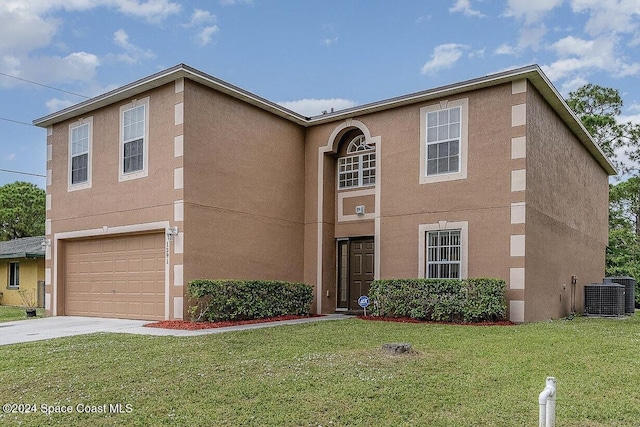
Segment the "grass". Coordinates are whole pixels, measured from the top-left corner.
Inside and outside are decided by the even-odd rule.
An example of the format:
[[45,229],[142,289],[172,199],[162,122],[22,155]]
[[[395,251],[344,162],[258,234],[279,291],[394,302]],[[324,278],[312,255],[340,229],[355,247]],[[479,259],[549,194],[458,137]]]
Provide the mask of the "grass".
[[[0,347],[0,403],[36,404],[36,414],[0,414],[0,424],[30,426],[53,425],[76,426],[148,425],[231,426],[527,426],[537,425],[538,397],[548,375],[558,378],[557,427],[637,426],[640,419],[640,357],[640,314],[624,320],[580,318],[514,326],[481,327],[432,324],[407,324],[358,320],[332,321],[195,337],[156,337],[119,334],[98,334]],[[77,412],[78,404],[100,406],[119,403],[130,405],[130,413],[87,414]],[[382,343],[410,342],[414,352],[392,357],[381,350]],[[41,413],[41,405],[72,405],[73,413],[47,415]]]
[[[24,307],[10,306],[0,306],[0,322],[4,322],[27,319]],[[44,317],[44,308],[36,308],[36,317]]]

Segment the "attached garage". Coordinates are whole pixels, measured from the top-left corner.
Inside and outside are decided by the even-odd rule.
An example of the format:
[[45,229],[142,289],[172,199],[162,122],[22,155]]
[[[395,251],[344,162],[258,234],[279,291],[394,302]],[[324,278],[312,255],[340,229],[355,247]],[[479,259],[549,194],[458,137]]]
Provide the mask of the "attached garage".
[[67,241],[65,245],[64,299],[65,315],[71,315],[153,320],[165,319],[165,233],[152,233]]

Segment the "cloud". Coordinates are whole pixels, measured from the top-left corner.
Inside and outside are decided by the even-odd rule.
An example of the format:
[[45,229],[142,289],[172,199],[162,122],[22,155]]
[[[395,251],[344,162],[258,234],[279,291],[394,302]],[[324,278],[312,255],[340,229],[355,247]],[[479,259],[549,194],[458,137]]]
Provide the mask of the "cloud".
[[288,101],[278,102],[278,104],[286,108],[308,117],[322,114],[323,111],[331,111],[332,107],[336,111],[354,107],[358,104],[354,101],[340,98],[318,99],[310,98],[312,99],[304,99],[293,101]]
[[571,3],[572,10],[577,13],[589,13],[589,18],[584,28],[586,32],[592,36],[597,36],[608,33],[637,33],[639,26],[640,6],[637,0],[572,0]]
[[131,64],[135,64],[139,63],[141,59],[151,59],[155,58],[155,54],[150,50],[143,49],[129,42],[129,36],[123,29],[119,29],[114,34],[114,43],[122,48],[126,52],[116,55],[117,61],[124,62]]
[[497,48],[495,49],[494,54],[499,55],[514,55],[518,52],[517,48],[507,43],[504,43]]
[[537,0],[533,1],[513,0],[508,0],[507,4],[508,4],[506,11],[504,12],[504,16],[509,17],[514,17],[518,19],[523,19],[527,25],[534,24],[538,22],[549,12],[562,4],[565,0]]
[[212,26],[208,26],[202,29],[198,34],[196,38],[201,46],[206,46],[212,41],[213,35],[219,32],[219,28],[216,24]]
[[457,0],[453,6],[449,10],[450,13],[455,13],[459,12],[464,14],[465,16],[472,17],[477,17],[482,18],[487,16],[476,10],[472,9],[470,0]]
[[208,11],[196,8],[192,14],[190,21],[182,26],[186,28],[197,28],[197,32],[195,39],[200,46],[205,46],[212,42],[214,35],[218,33],[220,29],[215,23],[217,19],[216,15],[212,14]]
[[205,25],[211,23],[215,23],[217,18],[212,14],[208,11],[196,8],[192,14],[190,22],[183,25],[188,28],[196,26]]
[[251,5],[253,4],[253,0],[219,0],[219,3],[224,6],[231,6],[239,4],[246,4]]
[[450,68],[463,56],[463,50],[468,49],[467,45],[452,43],[444,44],[435,47],[430,60],[424,64],[421,70],[421,74],[434,73],[441,70]]

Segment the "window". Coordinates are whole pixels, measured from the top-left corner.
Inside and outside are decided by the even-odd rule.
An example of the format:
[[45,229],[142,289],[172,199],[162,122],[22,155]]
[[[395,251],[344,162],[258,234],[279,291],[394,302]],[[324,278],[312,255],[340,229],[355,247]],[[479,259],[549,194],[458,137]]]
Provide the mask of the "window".
[[466,179],[468,136],[468,98],[459,100],[451,101],[441,101],[440,103],[421,108],[420,149],[420,184],[461,179]]
[[350,142],[347,148],[347,154],[362,153],[344,157],[338,158],[338,183],[339,189],[343,189],[370,186],[375,184],[375,168],[376,164],[375,147],[367,144],[364,135],[359,135]]
[[455,107],[434,112],[427,113],[427,136],[426,140],[427,146],[427,176],[432,175],[459,171],[460,151],[460,131],[461,107]]
[[120,181],[138,178],[147,176],[148,142],[147,138],[148,132],[148,98],[134,102],[121,108],[121,124]]
[[91,157],[92,135],[92,130],[93,118],[84,118],[69,125],[69,191],[91,187]]
[[18,288],[19,286],[19,263],[15,262],[10,262],[9,265],[9,274],[8,287],[13,288]]
[[427,278],[461,278],[461,230],[444,230],[440,231],[431,231],[427,233]]

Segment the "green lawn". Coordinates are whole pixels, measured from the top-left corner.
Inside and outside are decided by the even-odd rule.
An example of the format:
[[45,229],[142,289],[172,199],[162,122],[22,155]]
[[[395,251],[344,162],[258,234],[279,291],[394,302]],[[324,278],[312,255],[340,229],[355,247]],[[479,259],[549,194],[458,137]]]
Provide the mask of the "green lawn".
[[[6,306],[0,306],[0,322],[4,322],[27,319],[24,307]],[[37,317],[44,317],[44,308],[37,308]]]
[[[196,337],[152,337],[121,334],[103,334],[0,347],[0,403],[34,404],[37,413],[0,415],[0,424],[86,426],[136,425],[149,426],[537,426],[538,398],[548,376],[557,376],[557,426],[638,426],[640,422],[640,314],[625,320],[580,318],[506,327],[484,327],[426,324],[405,324],[359,320],[329,321]],[[130,406],[130,413],[92,414],[78,413],[78,405],[93,405],[96,410],[117,403]],[[392,342],[410,342],[416,352],[401,356],[384,355],[380,345]],[[72,414],[43,415],[41,405],[71,405]]]

